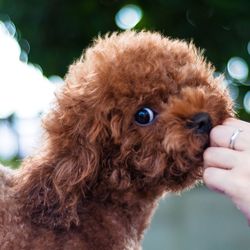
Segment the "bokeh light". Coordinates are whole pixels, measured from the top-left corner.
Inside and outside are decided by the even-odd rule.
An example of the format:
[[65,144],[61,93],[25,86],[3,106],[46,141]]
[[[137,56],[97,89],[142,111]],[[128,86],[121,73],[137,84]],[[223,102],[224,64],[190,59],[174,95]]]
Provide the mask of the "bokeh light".
[[39,117],[35,117],[37,118],[19,119],[15,119],[13,126],[18,136],[19,144],[19,157],[23,158],[27,156],[32,154],[39,145],[42,135],[42,131],[41,122]]
[[8,31],[8,32],[11,36],[15,36],[16,34],[16,28],[13,22],[9,20],[5,22],[4,23],[4,24],[6,28]]
[[231,98],[235,101],[236,101],[239,96],[239,87],[236,85],[232,83],[234,82],[230,79],[226,78],[225,77],[221,83],[223,87],[223,88],[227,89],[229,93]]
[[3,64],[16,62],[20,59],[19,58],[21,51],[20,47],[16,40],[14,39],[12,35],[8,30],[4,23],[0,21],[0,42],[1,40],[0,53],[1,57],[0,58],[0,66],[1,68],[5,65]]
[[142,17],[142,11],[140,7],[139,6],[130,4],[131,5],[127,5],[120,9],[116,15],[115,18],[116,25],[120,28],[124,30],[130,29],[134,27],[138,24]]
[[50,82],[54,84],[55,85],[59,85],[59,86],[63,84],[64,82],[63,78],[59,77],[61,76],[55,75],[53,75],[48,78]]
[[245,80],[248,76],[248,66],[245,60],[239,57],[232,57],[228,62],[227,66],[227,70],[230,76],[235,79],[238,80]]
[[14,132],[10,127],[8,122],[6,121],[2,121],[0,124],[0,154],[1,158],[5,160],[9,160],[16,156],[18,152],[18,149],[17,136]]
[[245,95],[244,97],[243,104],[246,112],[250,114],[250,91],[248,91]]
[[249,56],[250,54],[250,40],[247,45],[247,49]]
[[222,87],[225,89],[227,89],[229,93],[231,98],[235,101],[236,101],[239,96],[239,87],[235,84],[234,84],[232,80],[224,77],[223,76],[221,72],[214,72],[214,76],[215,78],[220,77],[222,77],[222,81],[220,82]]
[[3,22],[0,21],[0,94],[0,159],[9,160],[16,156],[21,158],[31,154],[38,143],[42,131],[41,126],[40,114],[47,112],[51,103],[54,99],[54,93],[57,86],[62,84],[63,80],[61,77],[54,75],[48,78],[43,75],[42,69],[39,65],[33,64],[28,62],[28,55],[30,48],[28,41],[24,39],[20,39],[20,45],[16,39],[16,30],[15,26],[11,21]]
[[[8,21],[9,28],[8,30],[4,23],[0,23],[0,38],[1,42],[0,51],[1,56],[0,59],[0,68],[1,72],[0,77],[0,118],[6,118],[14,113],[21,118],[31,118],[36,116],[40,113],[47,109],[54,96],[55,86],[57,86],[48,80],[43,74],[40,66],[28,63],[28,57],[27,53],[29,50],[29,46],[28,42],[23,42],[24,46],[26,50],[21,51],[19,44],[13,36],[14,29],[12,23]],[[10,28],[12,33],[8,32]]]

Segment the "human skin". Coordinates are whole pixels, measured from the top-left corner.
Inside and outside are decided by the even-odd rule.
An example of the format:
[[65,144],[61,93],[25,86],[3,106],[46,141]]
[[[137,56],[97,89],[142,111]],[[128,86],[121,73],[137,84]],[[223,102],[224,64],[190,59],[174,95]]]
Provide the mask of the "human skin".
[[[250,226],[250,197],[249,193],[250,187],[250,123],[233,118],[229,118],[224,121],[222,125],[219,125],[213,128],[210,134],[210,147],[207,148],[204,153],[204,166],[205,168],[203,176],[204,181],[207,187],[217,192],[222,193],[230,197],[239,210],[240,209],[246,217]],[[231,136],[238,129],[242,130],[235,139],[235,150],[231,149],[229,145]]]

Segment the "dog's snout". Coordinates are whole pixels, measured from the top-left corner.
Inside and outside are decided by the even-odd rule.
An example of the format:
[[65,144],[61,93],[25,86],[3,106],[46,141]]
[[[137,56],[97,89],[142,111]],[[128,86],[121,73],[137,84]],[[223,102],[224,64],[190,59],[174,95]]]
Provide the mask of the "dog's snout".
[[194,130],[195,133],[202,134],[207,134],[211,131],[212,127],[212,123],[211,118],[209,114],[205,112],[200,112],[191,117],[191,119],[187,121],[187,127]]

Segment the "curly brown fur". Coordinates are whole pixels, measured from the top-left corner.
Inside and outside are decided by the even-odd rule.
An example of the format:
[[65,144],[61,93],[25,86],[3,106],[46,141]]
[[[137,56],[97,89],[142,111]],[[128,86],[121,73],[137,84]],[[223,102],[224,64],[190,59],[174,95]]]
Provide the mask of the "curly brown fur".
[[[115,33],[96,40],[69,69],[64,85],[58,94],[54,108],[47,116],[44,121],[46,140],[39,154],[26,160],[18,172],[7,174],[1,168],[0,185],[0,242],[2,250],[19,249],[96,249],[109,250],[140,249],[143,232],[148,225],[157,202],[167,192],[179,192],[194,185],[201,176],[203,163],[202,154],[208,143],[209,133],[197,133],[187,125],[195,114],[205,112],[210,115],[213,126],[221,123],[224,119],[233,115],[232,104],[226,90],[222,89],[220,83],[222,79],[213,77],[213,69],[192,43],[166,38],[157,33],[128,31],[120,34]],[[135,123],[134,118],[135,114],[140,108],[145,106],[153,109],[158,114],[154,122],[147,126],[141,126]]]

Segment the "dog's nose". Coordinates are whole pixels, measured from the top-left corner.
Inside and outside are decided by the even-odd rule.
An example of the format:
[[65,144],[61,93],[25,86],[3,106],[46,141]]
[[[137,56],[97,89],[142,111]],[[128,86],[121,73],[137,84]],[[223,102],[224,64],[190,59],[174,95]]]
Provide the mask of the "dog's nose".
[[191,119],[187,121],[187,127],[191,129],[194,129],[195,133],[202,134],[208,133],[207,134],[211,131],[212,127],[212,123],[211,118],[209,114],[205,112],[201,112],[196,114],[191,118]]

